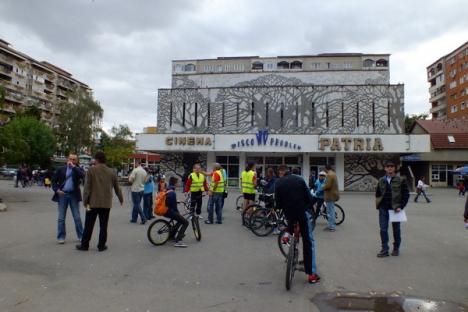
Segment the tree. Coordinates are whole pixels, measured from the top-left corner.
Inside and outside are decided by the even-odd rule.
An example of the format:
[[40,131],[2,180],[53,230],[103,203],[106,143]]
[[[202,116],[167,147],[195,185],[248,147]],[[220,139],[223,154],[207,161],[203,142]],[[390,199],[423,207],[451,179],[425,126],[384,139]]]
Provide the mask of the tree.
[[405,115],[405,133],[407,133],[407,135],[410,131],[412,126],[416,120],[425,120],[428,118],[428,114],[426,114],[422,113],[424,114],[419,114]]
[[18,117],[27,117],[27,116],[35,118],[37,120],[41,120],[41,111],[37,105],[35,104],[25,108],[24,110],[16,115]]
[[5,88],[4,87],[0,85],[0,109],[2,109],[5,102],[6,92]]
[[47,164],[54,153],[56,147],[54,135],[52,129],[42,122],[31,116],[21,116],[16,118],[0,129],[0,142],[2,146],[3,156],[6,162],[15,164],[24,163],[31,165],[37,164],[42,165]]
[[55,132],[57,139],[59,151],[68,154],[69,152],[80,153],[86,150],[90,151],[94,144],[94,140],[99,132],[99,127],[103,114],[103,110],[98,101],[94,100],[92,96],[85,91],[77,89],[75,92],[69,94],[71,101],[64,101],[60,103],[59,115]]
[[117,127],[113,127],[110,132],[110,135],[103,131],[102,130],[99,147],[106,155],[107,163],[110,167],[114,167],[120,169],[122,168],[122,164],[127,161],[129,156],[134,150],[135,146],[133,140],[133,134],[127,125],[120,125]]

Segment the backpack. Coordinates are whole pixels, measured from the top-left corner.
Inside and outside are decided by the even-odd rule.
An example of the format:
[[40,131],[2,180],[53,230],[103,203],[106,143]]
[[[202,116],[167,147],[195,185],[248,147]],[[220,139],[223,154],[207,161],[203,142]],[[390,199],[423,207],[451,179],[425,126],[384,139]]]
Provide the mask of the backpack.
[[171,192],[173,190],[171,190],[164,192],[159,192],[155,202],[155,205],[153,210],[155,214],[159,216],[163,216],[167,213],[168,209],[166,202],[167,193]]

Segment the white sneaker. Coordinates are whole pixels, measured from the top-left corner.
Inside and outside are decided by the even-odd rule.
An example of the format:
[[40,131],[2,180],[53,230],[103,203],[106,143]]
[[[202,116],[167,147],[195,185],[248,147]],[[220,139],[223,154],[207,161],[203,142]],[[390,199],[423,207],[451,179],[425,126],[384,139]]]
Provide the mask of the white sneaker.
[[275,228],[273,232],[273,235],[278,235],[282,232],[277,228]]
[[186,248],[188,246],[182,241],[177,241],[174,245],[174,247]]
[[60,244],[64,244],[65,242],[65,240],[64,239],[61,239],[57,240],[57,243]]
[[202,215],[198,215],[196,216],[200,219],[203,219]]

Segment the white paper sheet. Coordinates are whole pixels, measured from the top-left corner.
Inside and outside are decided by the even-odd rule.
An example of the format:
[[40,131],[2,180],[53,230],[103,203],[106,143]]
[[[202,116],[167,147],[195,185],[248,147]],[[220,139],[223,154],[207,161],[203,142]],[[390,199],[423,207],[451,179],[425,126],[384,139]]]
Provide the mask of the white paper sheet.
[[389,210],[389,221],[392,222],[407,222],[407,218],[405,210],[401,210],[401,211],[397,213],[393,210]]

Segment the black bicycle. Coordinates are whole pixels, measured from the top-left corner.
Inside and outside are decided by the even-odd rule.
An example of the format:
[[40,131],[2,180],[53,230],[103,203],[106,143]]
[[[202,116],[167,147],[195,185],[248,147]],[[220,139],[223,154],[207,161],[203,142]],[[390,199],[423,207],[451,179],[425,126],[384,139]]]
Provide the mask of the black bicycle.
[[290,242],[288,251],[287,255],[286,274],[285,285],[287,290],[290,290],[292,286],[292,281],[299,262],[299,246],[298,248],[300,237],[300,228],[297,222],[294,226],[294,232],[292,237],[288,241]]
[[[158,219],[153,221],[148,228],[147,233],[148,240],[154,245],[159,246],[164,244],[171,239],[175,238],[177,234],[176,221],[172,219],[168,221],[169,220],[163,219]],[[199,222],[199,217],[195,215],[195,212],[190,209],[190,207],[187,208],[186,202],[178,202],[178,204],[183,205],[187,212],[184,214],[182,216],[191,221],[192,227],[196,240],[199,241],[201,240],[201,232]]]
[[[342,207],[334,202],[335,214],[335,225],[339,225],[343,223],[345,219],[345,213]],[[320,208],[315,215],[314,220],[315,222],[320,216],[327,220],[328,220],[328,217],[326,209],[327,209],[325,203],[323,203]]]

